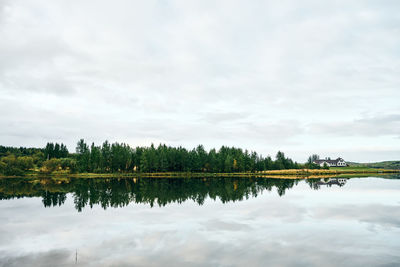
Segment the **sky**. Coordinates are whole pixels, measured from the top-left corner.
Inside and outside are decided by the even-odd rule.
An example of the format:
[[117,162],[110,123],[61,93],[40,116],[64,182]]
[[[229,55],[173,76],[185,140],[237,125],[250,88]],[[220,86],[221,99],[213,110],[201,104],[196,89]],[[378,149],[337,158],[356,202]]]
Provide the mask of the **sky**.
[[181,145],[190,149],[201,143],[208,149],[227,145],[255,150],[265,156],[274,156],[279,149],[296,161],[304,162],[310,154],[316,153],[323,157],[342,157],[347,161],[368,162],[400,159],[400,0],[371,1],[367,0],[339,1],[306,0],[302,1],[163,1],[110,1],[100,0],[92,1],[0,0],[0,145],[44,147],[47,142],[64,142],[73,153],[78,139],[83,138],[89,143],[101,144],[104,140],[124,142],[133,146],[163,143],[173,146]]

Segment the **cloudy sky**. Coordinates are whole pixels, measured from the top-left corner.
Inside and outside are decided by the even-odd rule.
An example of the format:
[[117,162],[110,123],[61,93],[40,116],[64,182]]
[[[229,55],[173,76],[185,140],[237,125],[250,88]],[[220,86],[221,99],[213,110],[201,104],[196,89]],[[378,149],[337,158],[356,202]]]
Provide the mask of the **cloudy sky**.
[[341,156],[348,160],[361,162],[400,159],[400,1],[394,0],[370,1],[366,0],[342,1],[204,1],[88,1],[0,0],[0,144],[18,146],[43,146],[49,141],[66,143],[72,152],[79,138],[99,143],[105,140],[125,142],[135,146],[162,142],[173,146],[182,145],[190,149],[201,142],[208,149],[225,145],[241,147],[272,155],[281,149],[290,157],[303,163],[311,152],[333,157]]

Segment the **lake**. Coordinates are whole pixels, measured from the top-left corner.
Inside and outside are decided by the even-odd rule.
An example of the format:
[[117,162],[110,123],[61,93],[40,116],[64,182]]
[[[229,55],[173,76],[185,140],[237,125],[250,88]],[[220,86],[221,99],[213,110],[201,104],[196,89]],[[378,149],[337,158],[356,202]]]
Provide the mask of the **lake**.
[[20,178],[0,179],[0,266],[325,266],[400,266],[400,176],[387,176],[383,177],[307,179],[221,178],[187,179],[183,178],[67,179],[24,179]]

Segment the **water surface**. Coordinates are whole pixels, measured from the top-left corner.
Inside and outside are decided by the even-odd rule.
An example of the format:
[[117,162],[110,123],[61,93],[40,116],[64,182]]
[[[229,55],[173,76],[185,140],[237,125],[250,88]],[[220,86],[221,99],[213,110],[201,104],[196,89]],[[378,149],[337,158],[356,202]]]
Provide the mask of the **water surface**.
[[155,179],[0,179],[0,266],[324,266],[400,266],[400,180],[396,177],[383,178],[369,177],[368,178],[295,180],[255,178]]

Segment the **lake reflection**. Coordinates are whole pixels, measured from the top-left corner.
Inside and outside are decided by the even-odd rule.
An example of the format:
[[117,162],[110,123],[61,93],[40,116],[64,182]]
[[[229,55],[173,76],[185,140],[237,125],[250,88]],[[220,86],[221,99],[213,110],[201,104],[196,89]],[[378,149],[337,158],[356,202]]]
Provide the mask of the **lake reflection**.
[[[25,197],[42,197],[42,201],[45,207],[59,206],[65,203],[68,193],[72,193],[76,209],[80,212],[86,206],[100,205],[105,209],[109,207],[123,207],[132,202],[150,204],[151,208],[155,205],[164,206],[170,203],[181,203],[187,200],[192,200],[200,205],[204,204],[204,200],[208,197],[214,200],[218,199],[223,203],[231,201],[239,201],[256,196],[264,191],[276,191],[279,196],[283,196],[287,190],[298,184],[302,180],[296,179],[237,178],[206,178],[200,179],[170,178],[151,178],[95,179],[29,179],[11,178],[9,179],[0,179],[0,199],[9,199]],[[312,188],[316,190],[323,186],[342,186],[346,184],[347,178],[327,178],[325,179],[309,179],[305,181]]]
[[400,262],[398,251],[400,247],[400,180],[375,178],[293,180],[281,179],[246,178],[168,179],[54,179],[33,180],[21,179],[0,179],[0,266],[209,266],[392,266],[398,266]]

